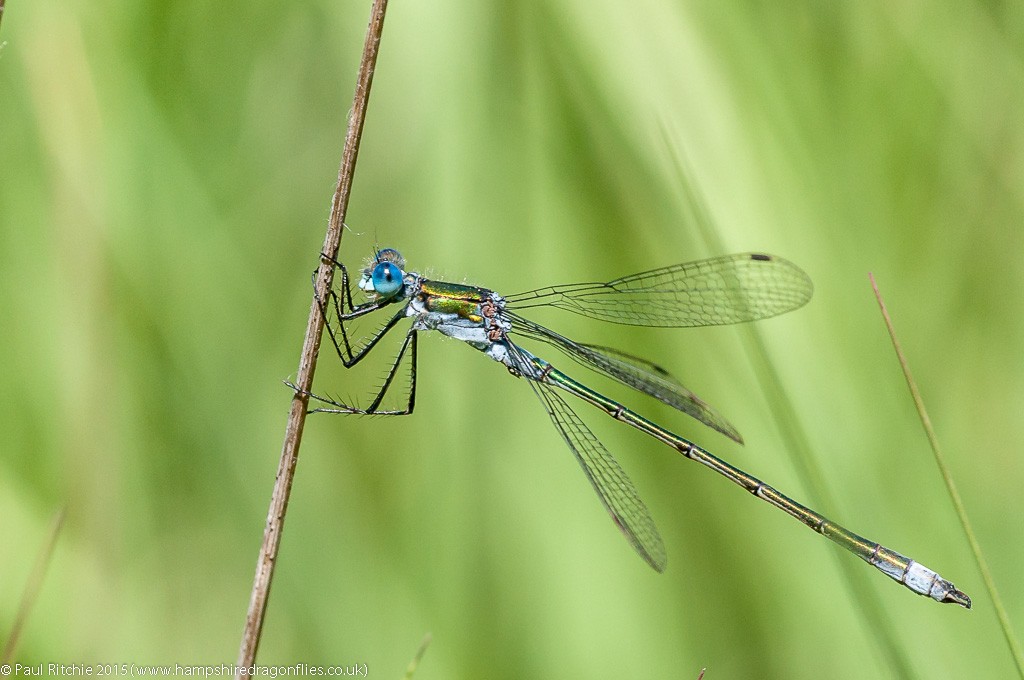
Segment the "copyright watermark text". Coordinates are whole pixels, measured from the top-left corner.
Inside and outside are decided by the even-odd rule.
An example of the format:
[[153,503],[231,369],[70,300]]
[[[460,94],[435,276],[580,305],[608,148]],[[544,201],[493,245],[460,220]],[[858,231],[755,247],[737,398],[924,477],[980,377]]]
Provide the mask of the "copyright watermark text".
[[304,677],[368,677],[367,664],[331,665],[315,665],[300,663],[287,666],[273,666],[257,665],[242,667],[232,664],[202,665],[191,665],[171,664],[167,665],[113,664],[39,663],[34,665],[16,663],[0,665],[0,677],[50,677],[63,676],[86,677],[196,677],[202,678],[242,676],[256,678]]

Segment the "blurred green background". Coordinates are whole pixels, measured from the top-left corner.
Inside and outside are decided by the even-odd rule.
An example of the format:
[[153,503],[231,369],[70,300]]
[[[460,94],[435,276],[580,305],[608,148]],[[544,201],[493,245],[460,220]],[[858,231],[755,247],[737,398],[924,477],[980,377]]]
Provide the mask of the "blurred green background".
[[[1010,614],[1024,631],[1021,523],[1024,426],[1024,13],[1017,2],[816,3],[529,0],[516,2],[394,2],[389,11],[340,258],[359,265],[377,243],[400,248],[414,271],[507,292],[578,280],[598,280],[727,251],[761,250],[787,256],[811,274],[817,289],[809,307],[757,325],[831,499],[805,484],[778,415],[784,404],[763,387],[743,329],[642,330],[539,314],[536,319],[581,340],[633,349],[664,364],[730,419],[747,438],[744,448],[650,400],[592,381],[656,419],[858,531],[933,567],[975,598],[970,612],[917,597],[705,469],[590,409],[578,409],[635,480],[665,537],[670,563],[664,576],[651,572],[618,534],[526,384],[459,343],[423,337],[417,413],[401,420],[312,416],[307,426],[258,661],[265,664],[367,664],[372,678],[399,678],[426,631],[434,637],[416,678],[696,678],[720,678],[1009,677],[1013,664],[932,459],[869,288],[869,270],[880,284]],[[68,520],[15,658],[22,662],[222,663],[236,656],[291,394],[280,382],[295,374],[370,2],[246,3],[10,0],[0,28],[0,395],[0,635],[5,635],[54,512],[67,503]],[[324,350],[317,390],[363,398],[375,377],[342,371]],[[844,578],[843,561],[859,576],[854,590]],[[880,603],[882,616],[865,613],[864,598]]]

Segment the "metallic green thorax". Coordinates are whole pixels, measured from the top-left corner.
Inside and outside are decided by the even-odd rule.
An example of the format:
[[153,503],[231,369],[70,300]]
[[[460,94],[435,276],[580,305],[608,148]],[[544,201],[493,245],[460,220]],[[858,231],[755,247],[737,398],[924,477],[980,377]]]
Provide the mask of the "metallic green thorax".
[[481,314],[480,305],[492,294],[489,290],[472,286],[423,279],[420,281],[419,294],[427,309],[431,312],[436,312],[444,314],[455,314],[461,317],[474,322],[482,322],[483,318]]

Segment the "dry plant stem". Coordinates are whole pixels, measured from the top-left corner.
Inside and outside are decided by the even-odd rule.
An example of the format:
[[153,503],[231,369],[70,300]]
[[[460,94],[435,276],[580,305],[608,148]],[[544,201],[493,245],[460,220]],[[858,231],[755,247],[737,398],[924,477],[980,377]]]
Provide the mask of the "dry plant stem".
[[1018,642],[1013,634],[1009,618],[1000,598],[986,561],[969,521],[961,498],[940,449],[938,441],[917,386],[910,371],[909,366],[896,335],[891,319],[873,275],[869,273],[869,278],[895,351],[903,372],[938,467],[946,485],[947,490],[959,519],[986,587],[992,600],[1006,640],[1015,661],[1019,675],[1024,680],[1024,655]]
[[[253,665],[261,634],[271,582],[279,547],[308,404],[308,393],[312,385],[324,321],[319,305],[313,299],[295,383],[299,388],[292,400],[281,456],[270,503],[263,540],[260,548],[250,602],[238,658],[238,666],[243,670]],[[341,238],[382,30],[388,0],[374,0],[358,74],[355,94],[327,231],[322,252],[336,257]],[[333,279],[333,267],[328,263],[321,262],[317,277],[316,288],[321,299],[325,299]]]
[[415,673],[426,651],[432,640],[432,635],[428,632],[425,635],[414,657],[407,668],[405,675],[403,676],[403,680],[412,680]]
[[[66,516],[66,507],[59,509],[52,522],[48,539],[40,551],[26,584],[18,610],[12,625],[10,634],[0,655],[0,663],[6,664],[12,659],[20,636],[32,607],[38,595],[48,566],[51,560],[54,549]],[[4,1],[0,0],[0,10]]]

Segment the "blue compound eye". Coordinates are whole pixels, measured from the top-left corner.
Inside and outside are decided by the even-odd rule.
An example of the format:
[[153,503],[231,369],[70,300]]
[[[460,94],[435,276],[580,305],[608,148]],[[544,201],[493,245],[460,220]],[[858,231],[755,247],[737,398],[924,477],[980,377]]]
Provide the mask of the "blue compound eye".
[[372,272],[372,282],[374,291],[384,297],[390,297],[397,293],[403,286],[403,275],[401,270],[394,264],[390,262],[380,262],[374,268]]

